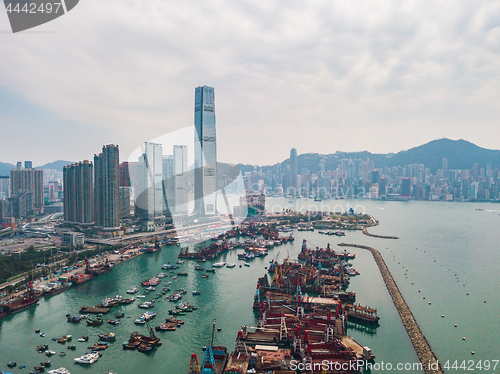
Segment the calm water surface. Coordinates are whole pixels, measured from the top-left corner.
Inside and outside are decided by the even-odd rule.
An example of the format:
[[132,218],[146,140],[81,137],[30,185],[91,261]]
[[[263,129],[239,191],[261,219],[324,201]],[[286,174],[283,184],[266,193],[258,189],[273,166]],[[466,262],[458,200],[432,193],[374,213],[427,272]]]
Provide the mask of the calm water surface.
[[[174,332],[159,332],[164,345],[149,355],[133,351],[124,351],[121,346],[132,331],[146,332],[146,327],[132,324],[144,312],[134,304],[113,308],[110,317],[117,311],[123,311],[126,316],[118,326],[106,324],[99,327],[87,327],[85,323],[71,324],[66,322],[65,313],[77,314],[81,306],[98,304],[103,298],[119,294],[124,296],[127,289],[140,286],[140,282],[161,272],[162,263],[176,262],[180,247],[166,247],[159,253],[141,256],[116,266],[113,271],[61,294],[42,299],[37,307],[0,320],[0,370],[17,372],[19,368],[7,370],[6,363],[12,360],[31,368],[48,358],[35,352],[36,345],[47,343],[51,350],[68,352],[65,357],[52,356],[53,367],[65,366],[73,373],[107,373],[109,369],[118,374],[139,373],[187,373],[190,356],[195,351],[202,360],[202,347],[209,341],[213,318],[223,330],[216,333],[216,343],[233,349],[237,330],[243,325],[256,326],[256,317],[251,308],[257,278],[263,275],[270,259],[276,256],[296,258],[303,238],[311,247],[324,246],[329,242],[333,245],[341,241],[372,246],[380,251],[428,341],[443,364],[448,360],[500,360],[499,338],[500,284],[498,273],[500,266],[500,204],[488,204],[425,202],[387,202],[364,200],[315,202],[302,199],[290,204],[288,200],[268,199],[268,211],[284,207],[304,209],[314,204],[337,211],[348,204],[375,216],[380,222],[379,226],[369,229],[373,233],[399,236],[400,240],[387,240],[368,237],[359,232],[349,232],[341,239],[312,232],[295,232],[295,242],[271,249],[268,257],[253,260],[250,267],[239,267],[235,249],[213,261],[235,262],[238,266],[232,269],[222,268],[204,280],[194,268],[197,263],[186,261],[180,270],[189,272],[189,277],[181,277],[171,285],[172,289],[184,288],[189,292],[182,299],[198,306],[198,310],[181,317],[186,323]],[[418,360],[371,255],[368,251],[352,248],[356,256],[353,266],[362,274],[351,279],[350,289],[357,292],[357,302],[376,308],[381,319],[378,329],[361,328],[350,324],[348,331],[358,342],[371,348],[377,362],[412,363]],[[73,359],[87,352],[86,346],[98,340],[97,333],[116,332],[117,337],[96,364],[86,367],[73,363]],[[158,315],[153,321],[153,326],[163,321],[174,304],[162,299],[154,308]],[[50,339],[66,334],[73,335],[77,350],[72,352]],[[80,343],[75,340],[82,335],[89,335],[90,343]],[[35,333],[36,328],[47,334],[43,339]],[[200,296],[191,295],[192,290],[202,291]]]

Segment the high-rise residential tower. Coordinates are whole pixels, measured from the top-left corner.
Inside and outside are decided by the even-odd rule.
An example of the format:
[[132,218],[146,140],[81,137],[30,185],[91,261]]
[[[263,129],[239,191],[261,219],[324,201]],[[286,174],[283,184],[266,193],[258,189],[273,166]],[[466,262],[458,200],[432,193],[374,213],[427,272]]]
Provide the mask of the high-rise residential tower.
[[94,218],[96,226],[107,228],[115,228],[119,227],[120,212],[119,205],[119,149],[118,145],[108,145],[102,147],[102,152],[98,155],[94,155]]
[[94,216],[93,195],[94,191],[93,184],[93,164],[87,160],[63,167],[64,195],[64,218],[66,222],[86,224],[92,224],[94,221]]
[[174,212],[177,214],[188,214],[188,163],[187,146],[183,145],[174,145],[173,149],[174,171],[175,200],[174,201],[175,208]]
[[[18,161],[16,169],[11,170],[10,175],[11,182],[10,186],[12,196],[20,191],[29,191],[32,195],[33,203],[33,207],[35,210],[39,210],[44,206],[43,189],[43,170],[28,168],[22,168],[22,164]],[[31,161],[26,161],[25,166],[31,166]]]
[[139,190],[136,202],[136,206],[139,212],[138,216],[145,218],[150,218],[159,217],[164,215],[164,208],[165,204],[163,194],[162,150],[162,145],[148,142],[145,142],[144,152],[139,158],[139,171],[138,175],[139,181],[138,188]]
[[216,140],[216,131],[214,93],[214,87],[203,86],[195,88],[195,137],[194,141],[195,153],[195,209],[194,213],[199,216],[214,215],[216,212],[217,171]]

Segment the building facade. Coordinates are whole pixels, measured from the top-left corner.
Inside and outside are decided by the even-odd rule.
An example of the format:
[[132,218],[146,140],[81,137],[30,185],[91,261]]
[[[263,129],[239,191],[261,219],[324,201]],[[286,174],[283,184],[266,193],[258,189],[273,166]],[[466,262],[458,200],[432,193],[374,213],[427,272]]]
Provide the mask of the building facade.
[[[32,194],[33,204],[33,208],[37,210],[41,210],[44,204],[43,189],[43,170],[28,168],[22,168],[20,163],[18,161],[16,169],[11,170],[10,175],[10,181],[11,195],[15,195],[20,191],[27,191]],[[30,162],[26,162],[26,165],[31,166]]]
[[119,206],[119,149],[118,145],[107,145],[102,147],[102,152],[98,155],[94,155],[94,218],[96,226],[106,228],[115,228],[119,227],[119,217],[120,213]]
[[66,222],[86,224],[94,224],[94,197],[93,174],[94,170],[93,165],[90,161],[87,160],[63,167],[64,197],[64,218]]
[[136,208],[138,211],[138,216],[142,218],[151,218],[163,216],[164,214],[163,182],[162,161],[162,146],[158,144],[146,142],[144,153],[140,156],[138,161],[139,167],[139,176],[138,195],[136,201]]
[[174,172],[174,184],[175,188],[174,197],[175,214],[188,214],[188,161],[187,146],[183,145],[174,145],[173,150]]

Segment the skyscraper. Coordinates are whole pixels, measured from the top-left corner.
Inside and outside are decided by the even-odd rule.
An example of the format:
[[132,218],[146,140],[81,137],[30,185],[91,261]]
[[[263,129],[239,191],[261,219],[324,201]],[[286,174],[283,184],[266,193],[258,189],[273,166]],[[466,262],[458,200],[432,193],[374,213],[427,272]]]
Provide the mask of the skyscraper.
[[164,216],[163,180],[162,165],[162,145],[153,143],[146,142],[144,152],[139,158],[139,191],[136,205],[140,212],[137,216],[151,218]]
[[174,169],[175,201],[175,214],[188,214],[188,177],[187,146],[183,145],[174,145],[173,151]]
[[216,213],[217,170],[216,143],[216,128],[215,117],[214,94],[214,87],[203,86],[195,88],[195,137],[194,141],[195,153],[195,214],[201,216],[212,215]]
[[[11,184],[11,195],[17,194],[20,191],[27,191],[32,193],[33,207],[36,210],[40,210],[44,206],[43,191],[43,170],[27,168],[22,169],[22,164],[18,161],[16,169],[11,170],[10,174]],[[24,164],[30,166],[32,162],[28,161]]]
[[89,224],[94,223],[94,212],[93,197],[94,193],[93,182],[93,164],[87,160],[63,167],[64,193],[64,218],[66,222]]
[[96,226],[107,228],[119,228],[119,145],[108,145],[102,147],[102,152],[98,155],[94,155],[94,218]]
[[289,188],[293,189],[289,191],[295,196],[298,190],[297,181],[298,170],[297,159],[297,150],[293,147],[290,152],[290,184]]
[[164,155],[162,161],[163,185],[163,197],[165,201],[164,211],[166,216],[171,216],[172,213],[175,213],[174,207],[175,201],[175,192],[174,169],[174,159],[173,155]]

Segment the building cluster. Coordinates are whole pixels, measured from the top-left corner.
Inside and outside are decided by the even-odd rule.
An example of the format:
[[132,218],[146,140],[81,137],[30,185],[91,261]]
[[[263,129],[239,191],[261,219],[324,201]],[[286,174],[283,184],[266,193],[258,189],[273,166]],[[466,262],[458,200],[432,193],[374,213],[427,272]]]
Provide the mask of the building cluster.
[[492,168],[491,163],[481,167],[476,162],[471,169],[457,170],[448,168],[448,158],[443,159],[441,168],[433,172],[423,164],[414,164],[403,166],[377,168],[372,159],[338,159],[327,168],[325,159],[320,159],[315,172],[311,172],[308,168],[302,167],[298,172],[297,151],[293,148],[290,153],[290,158],[282,163],[269,167],[257,168],[244,174],[245,188],[250,191],[265,191],[267,195],[293,197],[298,196],[314,198],[318,200],[332,198],[368,198],[394,200],[416,199],[421,200],[496,201],[500,199],[500,170]]

